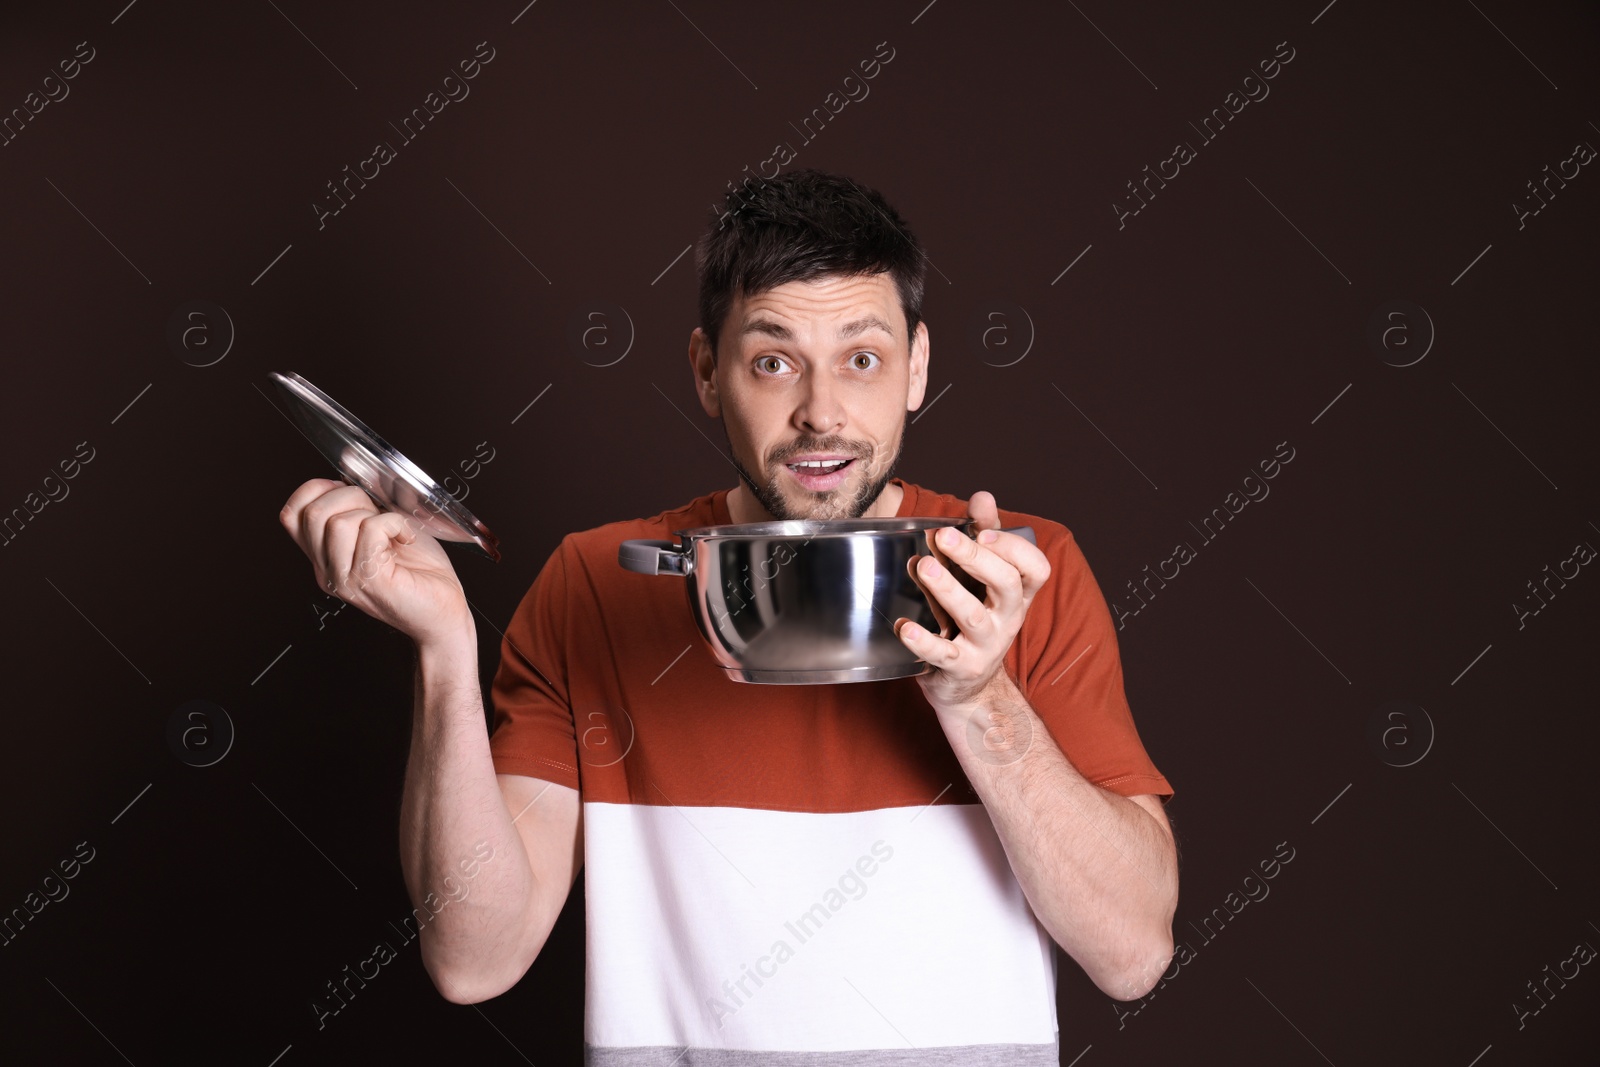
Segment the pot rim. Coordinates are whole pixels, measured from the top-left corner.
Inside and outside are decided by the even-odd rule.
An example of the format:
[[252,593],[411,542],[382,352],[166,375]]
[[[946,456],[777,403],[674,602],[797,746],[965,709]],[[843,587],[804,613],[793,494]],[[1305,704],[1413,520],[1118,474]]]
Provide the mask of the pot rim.
[[773,538],[841,538],[867,534],[914,534],[953,526],[964,530],[974,524],[975,519],[927,516],[866,519],[807,519],[777,520],[757,523],[717,525],[675,530],[674,534],[686,539]]

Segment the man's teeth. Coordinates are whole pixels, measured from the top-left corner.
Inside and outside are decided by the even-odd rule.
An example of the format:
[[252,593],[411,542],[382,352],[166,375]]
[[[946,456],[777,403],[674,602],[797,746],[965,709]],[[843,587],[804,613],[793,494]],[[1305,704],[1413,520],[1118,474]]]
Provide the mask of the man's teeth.
[[804,461],[788,464],[794,468],[806,467],[809,468],[829,468],[840,467],[851,461],[849,460],[842,460],[838,461]]

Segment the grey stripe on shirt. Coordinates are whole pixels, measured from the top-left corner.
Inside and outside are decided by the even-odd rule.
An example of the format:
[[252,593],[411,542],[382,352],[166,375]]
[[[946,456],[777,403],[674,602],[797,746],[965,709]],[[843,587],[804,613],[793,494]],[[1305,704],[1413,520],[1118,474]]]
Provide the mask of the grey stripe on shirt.
[[585,1067],[825,1067],[1007,1067],[1059,1067],[1059,1040],[1050,1044],[990,1044],[923,1048],[828,1051],[774,1051],[656,1046],[613,1048],[585,1046]]

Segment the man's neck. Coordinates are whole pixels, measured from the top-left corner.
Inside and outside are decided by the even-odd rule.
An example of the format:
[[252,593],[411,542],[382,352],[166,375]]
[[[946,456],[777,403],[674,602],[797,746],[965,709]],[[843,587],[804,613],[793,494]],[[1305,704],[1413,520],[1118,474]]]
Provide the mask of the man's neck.
[[[749,491],[742,480],[728,495],[726,500],[731,522],[737,524],[772,521],[773,517],[764,509]],[[897,515],[903,498],[903,489],[892,481],[885,485],[878,497],[864,514],[864,518],[891,518]]]

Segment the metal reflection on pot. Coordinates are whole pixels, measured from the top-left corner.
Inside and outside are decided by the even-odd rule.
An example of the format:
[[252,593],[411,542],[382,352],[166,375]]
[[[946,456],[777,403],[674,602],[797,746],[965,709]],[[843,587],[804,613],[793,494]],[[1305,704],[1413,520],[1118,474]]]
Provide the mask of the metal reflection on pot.
[[[920,675],[934,669],[908,649],[894,632],[895,620],[904,617],[945,638],[954,638],[960,630],[916,577],[916,560],[933,554],[968,591],[981,600],[987,590],[933,545],[936,532],[952,525],[968,537],[976,537],[975,520],[938,517],[878,519],[793,520],[705,527],[675,531],[681,541],[630,539],[619,547],[619,565],[642,574],[683,577],[692,616],[720,668],[734,681],[771,684],[824,684],[883,680]],[[1031,526],[1007,530],[1035,541]]]

